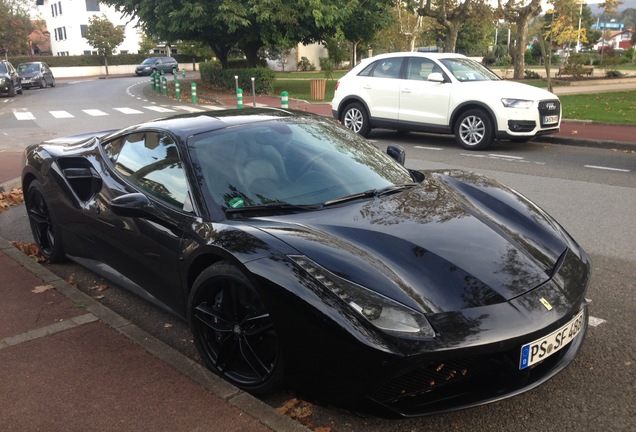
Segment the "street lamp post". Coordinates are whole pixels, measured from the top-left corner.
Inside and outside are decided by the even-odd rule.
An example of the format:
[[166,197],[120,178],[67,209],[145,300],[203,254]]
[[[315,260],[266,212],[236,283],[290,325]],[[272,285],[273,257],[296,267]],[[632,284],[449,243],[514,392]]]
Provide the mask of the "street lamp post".
[[581,47],[580,42],[581,24],[582,14],[582,7],[585,2],[582,0],[579,3],[580,7],[578,25],[577,39],[576,52],[580,52]]

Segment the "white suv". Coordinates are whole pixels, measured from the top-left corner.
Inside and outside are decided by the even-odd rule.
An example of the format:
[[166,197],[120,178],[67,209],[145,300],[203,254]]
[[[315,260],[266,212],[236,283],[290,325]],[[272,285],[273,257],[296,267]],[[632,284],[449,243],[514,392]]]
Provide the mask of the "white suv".
[[464,148],[475,150],[487,148],[494,139],[506,139],[514,141],[526,141],[538,135],[555,133],[559,131],[561,118],[561,105],[558,97],[548,91],[512,81],[501,80],[497,75],[478,62],[459,54],[406,52],[379,55],[362,61],[338,81],[331,105],[333,116],[347,127],[366,137],[372,128],[394,129],[400,131],[413,131],[454,134],[457,142]]

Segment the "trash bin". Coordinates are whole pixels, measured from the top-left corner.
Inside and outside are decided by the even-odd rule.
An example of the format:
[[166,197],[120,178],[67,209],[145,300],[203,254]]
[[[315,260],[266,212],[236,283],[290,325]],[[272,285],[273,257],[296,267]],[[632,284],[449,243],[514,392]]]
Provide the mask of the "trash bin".
[[326,79],[310,79],[311,93],[311,100],[324,100],[325,97]]

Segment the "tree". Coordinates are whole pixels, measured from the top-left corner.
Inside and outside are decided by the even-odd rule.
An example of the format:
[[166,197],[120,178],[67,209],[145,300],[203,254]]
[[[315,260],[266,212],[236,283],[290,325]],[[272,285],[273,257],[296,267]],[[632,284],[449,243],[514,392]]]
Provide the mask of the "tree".
[[108,77],[108,56],[113,54],[114,49],[124,41],[125,37],[124,27],[119,26],[115,26],[109,21],[105,15],[98,16],[97,15],[90,18],[84,37],[91,46],[97,49],[99,55],[103,56],[106,70],[106,74]]
[[29,54],[28,36],[34,30],[29,17],[28,8],[26,4],[22,2],[13,0],[0,0],[0,31],[0,52],[4,52],[5,56],[9,54],[14,55],[24,55]]
[[340,30],[345,39],[352,43],[352,57],[351,66],[355,65],[357,61],[356,53],[360,45],[369,46],[371,42],[377,33],[384,28],[388,27],[393,22],[393,17],[390,12],[393,4],[393,0],[362,0],[351,3],[356,6],[351,7],[348,14],[340,26]]
[[526,4],[526,0],[508,0],[505,4],[503,0],[498,0],[497,14],[507,21],[516,25],[514,52],[514,79],[522,79],[524,75],[525,61],[525,52],[528,27],[531,19],[539,15],[541,11],[541,0],[531,0]]

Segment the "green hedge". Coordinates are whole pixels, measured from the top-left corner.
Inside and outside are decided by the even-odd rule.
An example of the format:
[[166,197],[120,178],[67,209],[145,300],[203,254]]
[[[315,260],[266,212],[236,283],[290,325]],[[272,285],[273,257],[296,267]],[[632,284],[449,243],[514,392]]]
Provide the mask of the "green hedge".
[[238,76],[238,82],[239,88],[242,88],[245,94],[251,93],[252,87],[251,77],[255,77],[254,84],[256,93],[261,94],[271,94],[273,91],[273,84],[275,79],[275,75],[273,71],[267,68],[235,69],[227,69],[223,70],[218,62],[206,62],[200,64],[201,81],[216,88],[234,91],[235,87],[235,76]]
[[[47,63],[51,67],[67,67],[90,66],[103,66],[103,60],[101,56],[93,55],[80,55],[78,56],[19,56],[9,57],[9,61],[15,66],[23,62],[40,61]],[[162,56],[158,54],[120,54],[108,57],[108,63],[110,66],[121,65],[137,65],[143,62],[147,57]],[[172,56],[180,63],[192,63],[192,56],[188,55],[179,54]],[[196,58],[195,61],[203,61],[199,58]]]

